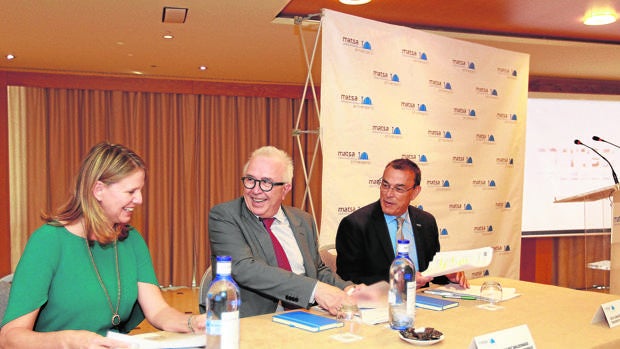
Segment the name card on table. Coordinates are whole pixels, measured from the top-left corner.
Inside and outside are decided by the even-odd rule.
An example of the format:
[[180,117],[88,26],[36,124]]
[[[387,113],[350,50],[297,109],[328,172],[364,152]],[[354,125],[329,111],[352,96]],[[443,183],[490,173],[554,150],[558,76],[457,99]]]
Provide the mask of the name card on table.
[[521,325],[515,327],[490,333],[475,337],[470,344],[469,349],[535,349],[536,347],[531,334],[527,325]]
[[620,300],[616,300],[611,302],[605,303],[600,306],[594,316],[591,322],[592,324],[604,321],[606,321],[610,328],[620,325]]

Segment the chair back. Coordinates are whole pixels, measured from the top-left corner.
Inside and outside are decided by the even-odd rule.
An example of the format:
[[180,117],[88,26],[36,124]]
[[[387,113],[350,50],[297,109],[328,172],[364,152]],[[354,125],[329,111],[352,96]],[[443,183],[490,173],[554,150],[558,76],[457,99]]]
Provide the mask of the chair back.
[[8,304],[9,295],[10,293],[11,283],[9,282],[4,281],[0,281],[0,322],[3,318]]
[[325,265],[329,267],[332,271],[332,272],[336,273],[336,263],[337,253],[335,248],[335,244],[326,244],[328,245],[321,246],[319,249],[319,253],[322,260]]
[[206,298],[208,291],[210,285],[213,277],[212,274],[212,269],[210,265],[203,275],[200,282],[199,293],[199,309],[200,313],[206,313]]

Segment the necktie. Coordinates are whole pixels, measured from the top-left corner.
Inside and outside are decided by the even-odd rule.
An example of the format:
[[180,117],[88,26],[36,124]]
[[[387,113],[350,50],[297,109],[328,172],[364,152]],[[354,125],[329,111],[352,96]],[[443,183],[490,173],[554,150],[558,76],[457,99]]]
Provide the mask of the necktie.
[[271,226],[275,218],[260,218],[261,221],[265,227],[270,236],[278,264],[279,267],[288,271],[291,271],[291,268],[288,259],[282,246],[273,233],[271,229]]
[[400,240],[404,240],[404,237],[402,229],[404,220],[405,219],[401,216],[396,218],[397,224],[397,230],[396,235],[397,241]]

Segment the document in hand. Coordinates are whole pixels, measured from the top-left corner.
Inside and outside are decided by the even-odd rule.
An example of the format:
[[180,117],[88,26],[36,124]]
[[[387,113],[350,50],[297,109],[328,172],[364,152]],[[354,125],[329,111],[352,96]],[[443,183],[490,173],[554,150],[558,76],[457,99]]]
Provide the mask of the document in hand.
[[305,311],[297,310],[288,312],[280,313],[273,315],[272,320],[279,323],[313,332],[317,332],[338,327],[342,327],[344,324],[336,319],[320,315],[309,313]]
[[426,270],[420,273],[424,276],[433,277],[471,269],[483,268],[489,265],[492,259],[493,254],[493,250],[490,246],[477,249],[452,251],[436,253]]

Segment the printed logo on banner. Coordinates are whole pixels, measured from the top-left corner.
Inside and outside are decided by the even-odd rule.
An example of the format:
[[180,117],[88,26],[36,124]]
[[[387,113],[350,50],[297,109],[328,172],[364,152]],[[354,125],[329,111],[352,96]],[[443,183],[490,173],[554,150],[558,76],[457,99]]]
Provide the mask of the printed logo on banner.
[[496,183],[494,179],[473,179],[472,182],[472,186],[475,188],[480,188],[486,190],[494,190],[497,188]]
[[444,228],[440,229],[440,237],[448,237],[449,234],[447,228]]
[[473,206],[469,203],[449,203],[448,206],[448,210],[454,212],[462,213],[467,214],[473,213]]
[[441,92],[452,92],[452,85],[449,81],[445,81],[429,79],[428,82],[430,88],[433,88]]
[[452,142],[452,132],[448,130],[427,130],[427,135],[429,138],[433,138],[446,142]]
[[467,72],[475,72],[476,68],[475,62],[459,59],[452,59],[452,65],[453,67],[461,70]]
[[370,110],[373,109],[373,105],[372,98],[368,96],[364,96],[349,94],[340,94],[340,103],[353,105],[354,108],[361,108]]
[[340,206],[338,207],[337,208],[337,216],[339,217],[343,217],[348,215],[358,209],[360,207],[352,206]]
[[490,275],[488,269],[484,269],[486,270],[479,271],[475,271],[471,273],[471,278],[473,279],[482,277]]
[[397,73],[391,73],[383,71],[376,70],[372,70],[372,77],[377,80],[383,81],[386,84],[397,86],[400,82],[400,79]]
[[450,190],[450,181],[447,179],[427,179],[425,182],[425,186],[428,187],[440,190]]
[[452,162],[453,164],[457,164],[463,166],[469,166],[473,165],[473,159],[471,156],[463,155],[453,155],[452,158]]
[[399,138],[402,134],[400,127],[396,126],[378,125],[372,125],[371,128],[371,132],[377,134],[381,134],[385,136],[387,138]]
[[476,117],[476,110],[472,108],[460,107],[453,107],[453,114],[464,119],[474,120]]
[[428,58],[427,54],[423,51],[412,49],[407,48],[403,48],[402,50],[401,48],[401,55],[406,58],[412,59],[414,62],[423,63],[428,63]]
[[368,181],[369,187],[372,188],[379,188],[380,183],[381,185],[382,179],[380,178],[369,178]]
[[402,154],[401,158],[408,159],[414,162],[420,166],[427,165],[429,164],[429,160],[426,154],[416,154],[404,153],[406,154]]
[[510,245],[495,245],[491,247],[493,248],[494,254],[506,254],[511,252],[511,250]]
[[483,144],[487,144],[494,145],[495,143],[495,136],[492,134],[476,134],[474,139],[475,143]]
[[348,47],[354,48],[356,52],[362,53],[365,54],[372,54],[372,46],[370,42],[365,40],[346,36],[342,36],[342,37],[341,41],[343,46]]
[[428,112],[428,107],[426,103],[419,103],[408,101],[401,101],[400,106],[401,104],[401,109],[405,111],[411,111],[412,113],[423,114],[427,114]]
[[476,94],[484,96],[488,98],[498,98],[499,96],[499,92],[498,90],[494,88],[484,87],[477,87],[475,88]]
[[495,207],[496,209],[507,210],[511,209],[511,205],[509,201],[505,201],[507,202],[497,202],[495,203]]
[[514,159],[510,157],[497,157],[496,160],[496,165],[504,167],[510,167],[510,168],[514,167]]
[[473,226],[472,229],[473,233],[482,234],[489,234],[493,233],[494,230],[492,225],[476,225],[478,226]]
[[366,164],[370,164],[369,157],[367,152],[345,151],[337,151],[337,158],[341,160],[348,160],[352,162],[350,163]]
[[503,121],[512,123],[516,123],[518,120],[517,114],[511,113],[499,113],[499,111],[496,115],[496,119]]
[[510,78],[515,79],[518,77],[518,72],[516,69],[503,67],[497,67],[497,71],[498,75],[503,76]]

